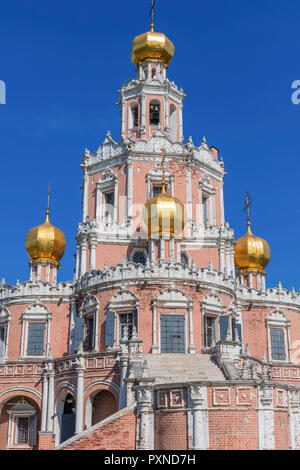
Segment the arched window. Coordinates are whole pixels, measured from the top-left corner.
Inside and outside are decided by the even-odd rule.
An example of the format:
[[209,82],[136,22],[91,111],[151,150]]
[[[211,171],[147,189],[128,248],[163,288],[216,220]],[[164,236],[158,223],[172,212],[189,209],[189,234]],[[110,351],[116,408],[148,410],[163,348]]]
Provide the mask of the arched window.
[[157,69],[153,68],[152,67],[151,74],[152,80],[156,75],[156,70]]
[[152,125],[157,126],[160,122],[160,103],[157,101],[151,101],[150,104],[149,112],[150,114],[150,125]]
[[189,260],[187,254],[185,252],[181,252],[180,255],[180,257],[181,263],[187,266],[188,266],[189,262]]
[[137,103],[133,103],[130,107],[129,124],[129,129],[136,128],[138,127],[139,114],[138,109],[138,105]]
[[142,251],[136,251],[133,256],[132,259],[133,262],[137,264],[147,265],[146,264],[146,257],[144,252]]
[[171,137],[172,141],[177,141],[177,110],[175,106],[171,104],[170,109],[170,121]]

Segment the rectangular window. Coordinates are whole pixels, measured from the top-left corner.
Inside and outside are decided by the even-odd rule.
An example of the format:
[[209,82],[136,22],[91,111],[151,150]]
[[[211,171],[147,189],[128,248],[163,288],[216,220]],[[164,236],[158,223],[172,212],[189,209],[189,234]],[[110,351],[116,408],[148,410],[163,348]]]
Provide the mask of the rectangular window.
[[0,327],[0,357],[3,357],[5,354],[6,332],[6,328],[4,327]]
[[216,318],[207,316],[206,318],[205,316],[205,347],[209,348],[214,346],[215,345],[217,340],[216,325]]
[[202,197],[202,207],[203,219],[203,223],[206,227],[208,224],[208,197]]
[[16,423],[16,444],[26,444],[28,443],[29,435],[29,418],[27,417],[18,417]]
[[29,323],[28,328],[28,338],[27,355],[32,356],[39,356],[43,355],[44,347],[44,339],[45,323]]
[[86,345],[87,349],[93,349],[94,347],[94,317],[90,317],[86,319]]
[[185,315],[161,314],[161,353],[185,353]]
[[114,213],[114,192],[104,193],[105,205],[105,210],[104,214],[106,218],[107,217],[110,216],[112,220],[113,219]]
[[277,360],[285,360],[286,358],[285,347],[284,334],[284,330],[282,329],[271,329],[270,333],[271,333],[272,358],[272,359]]
[[132,338],[132,331],[133,327],[134,317],[132,313],[127,313],[125,314],[119,314],[119,338],[120,340],[124,337],[126,328],[127,328],[128,339]]

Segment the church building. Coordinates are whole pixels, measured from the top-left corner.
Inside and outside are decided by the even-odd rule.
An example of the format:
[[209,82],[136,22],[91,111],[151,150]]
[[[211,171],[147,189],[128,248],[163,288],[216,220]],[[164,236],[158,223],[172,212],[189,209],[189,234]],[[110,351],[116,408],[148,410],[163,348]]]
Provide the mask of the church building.
[[255,222],[251,224],[248,196],[245,235],[237,241],[224,213],[223,182],[226,168],[217,148],[203,140],[196,145],[191,138],[184,140],[183,119],[184,91],[168,79],[167,72],[175,51],[173,43],[162,33],[155,32],[152,20],[151,30],[134,38],[130,55],[137,75],[119,89],[120,139],[115,141],[108,130],[105,140],[96,151],[85,150],[81,164],[83,175],[83,209],[76,236],[77,248],[74,280],[58,282],[58,273],[66,245],[65,234],[51,223],[55,216],[47,206],[45,222],[29,231],[25,239],[30,268],[27,281],[8,286],[3,278],[0,285],[0,449],[67,450],[209,450],[300,449],[300,292],[286,290],[280,283],[275,287],[267,287],[266,270],[271,254],[269,244],[255,234]]

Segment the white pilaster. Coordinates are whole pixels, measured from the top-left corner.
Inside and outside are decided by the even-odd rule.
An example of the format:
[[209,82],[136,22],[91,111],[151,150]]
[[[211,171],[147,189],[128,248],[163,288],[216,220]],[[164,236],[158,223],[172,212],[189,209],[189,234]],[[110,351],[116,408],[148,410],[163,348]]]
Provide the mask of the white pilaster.
[[204,450],[208,448],[208,434],[209,436],[208,425],[206,399],[206,387],[196,385],[190,387],[190,401],[192,409],[193,415],[193,450]]
[[189,307],[189,340],[188,353],[191,354],[195,354],[195,350],[196,350],[194,343],[193,323],[193,307],[191,304]]
[[45,370],[42,375],[43,384],[42,393],[42,404],[41,423],[41,430],[42,432],[46,431],[47,425],[47,417],[48,397],[48,378],[47,373]]
[[274,431],[274,422],[273,399],[273,387],[259,387],[258,393],[259,393],[258,420],[259,450],[269,450],[275,448]]
[[83,358],[79,358],[80,363],[77,368],[77,385],[76,406],[76,417],[75,430],[75,434],[77,434],[81,432],[83,428],[83,401],[84,379],[84,373]]
[[152,348],[152,354],[158,354],[159,352],[159,348],[157,342],[157,308],[156,304],[153,304],[152,310],[153,314],[153,320],[152,327],[153,331]]
[[80,274],[81,276],[84,275],[87,270],[87,260],[86,255],[87,257],[87,244],[86,240],[82,240],[81,242],[81,246],[80,265]]
[[138,391],[138,399],[139,421],[139,431],[138,450],[151,450],[151,442],[153,442],[153,435],[154,431],[150,416],[149,410],[151,405],[151,391],[147,389],[143,389]]
[[83,187],[83,221],[85,221],[86,217],[88,214],[88,198],[89,180],[87,172],[87,171],[84,167]]
[[53,425],[54,405],[54,371],[51,370],[48,375],[48,400],[47,421],[47,431],[52,433],[53,429]]

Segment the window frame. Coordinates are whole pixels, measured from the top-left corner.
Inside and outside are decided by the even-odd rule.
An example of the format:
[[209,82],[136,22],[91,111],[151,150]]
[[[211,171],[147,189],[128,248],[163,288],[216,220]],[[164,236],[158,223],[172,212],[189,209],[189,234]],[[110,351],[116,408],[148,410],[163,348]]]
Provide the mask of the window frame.
[[[48,356],[50,347],[50,328],[52,316],[51,312],[42,304],[31,304],[25,311],[22,316],[22,331],[21,336],[20,355],[19,359],[28,358],[36,359],[46,357]],[[31,323],[45,323],[44,337],[43,350],[43,355],[28,355],[28,347],[29,325]]]
[[[266,325],[267,335],[268,357],[269,362],[274,363],[282,364],[291,363],[291,352],[290,329],[290,322],[288,318],[284,312],[277,309],[271,312],[270,312],[265,321]],[[285,359],[274,359],[273,356],[271,330],[277,330],[283,330],[283,336],[285,352]]]
[[[45,321],[31,321],[29,320],[27,324],[27,332],[26,351],[26,356],[29,357],[41,357],[45,356],[46,348],[46,336],[45,334],[47,326]],[[42,350],[42,354],[33,354],[29,353],[29,348],[30,342],[29,344],[30,336],[30,328],[31,326],[35,326],[37,325],[43,325],[43,331]],[[37,344],[38,343],[32,342],[31,343],[31,347],[33,344]],[[34,335],[33,338],[35,337]]]

